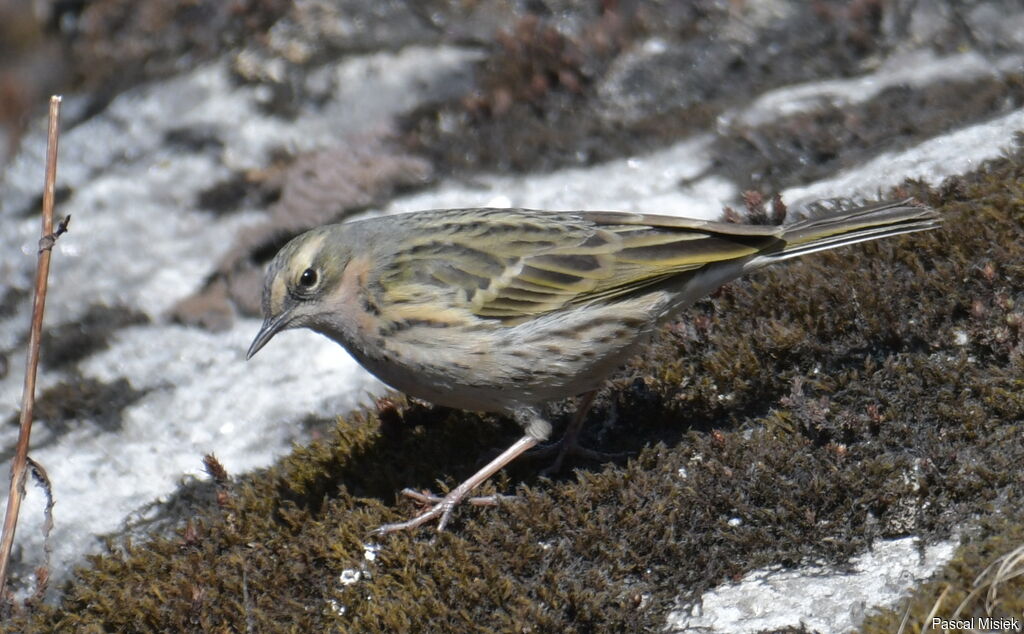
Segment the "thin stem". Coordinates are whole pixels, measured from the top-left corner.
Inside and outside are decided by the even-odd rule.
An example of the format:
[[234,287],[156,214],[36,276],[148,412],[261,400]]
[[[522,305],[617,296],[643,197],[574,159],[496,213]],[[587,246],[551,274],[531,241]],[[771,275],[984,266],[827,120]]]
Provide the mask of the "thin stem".
[[49,113],[47,158],[42,211],[42,237],[40,241],[32,316],[21,409],[19,437],[11,468],[11,481],[7,507],[0,539],[0,601],[5,598],[9,571],[9,564],[20,505],[25,493],[25,485],[27,470],[27,457],[30,438],[37,369],[39,360],[41,332],[53,240],[53,214],[59,127],[60,96],[54,96],[50,98]]

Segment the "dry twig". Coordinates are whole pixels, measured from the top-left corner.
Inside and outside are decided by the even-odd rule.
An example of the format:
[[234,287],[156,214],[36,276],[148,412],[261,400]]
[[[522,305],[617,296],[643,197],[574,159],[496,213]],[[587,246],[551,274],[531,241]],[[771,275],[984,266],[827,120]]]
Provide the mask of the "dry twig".
[[40,240],[34,298],[21,409],[19,437],[11,468],[11,481],[6,512],[0,542],[0,602],[6,597],[10,558],[20,505],[25,493],[29,446],[37,369],[39,360],[40,342],[52,246],[58,235],[67,229],[67,219],[63,220],[57,233],[53,227],[53,215],[58,139],[58,126],[61,97],[53,96],[50,101],[46,170],[42,214],[42,236]]

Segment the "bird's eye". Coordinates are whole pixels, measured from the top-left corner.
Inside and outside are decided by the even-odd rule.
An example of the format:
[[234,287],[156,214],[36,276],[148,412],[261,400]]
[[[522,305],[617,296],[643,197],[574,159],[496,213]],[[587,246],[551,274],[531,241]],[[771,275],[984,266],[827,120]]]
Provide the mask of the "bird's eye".
[[308,289],[316,285],[318,278],[317,272],[311,268],[307,268],[301,275],[299,279],[299,284],[303,287]]

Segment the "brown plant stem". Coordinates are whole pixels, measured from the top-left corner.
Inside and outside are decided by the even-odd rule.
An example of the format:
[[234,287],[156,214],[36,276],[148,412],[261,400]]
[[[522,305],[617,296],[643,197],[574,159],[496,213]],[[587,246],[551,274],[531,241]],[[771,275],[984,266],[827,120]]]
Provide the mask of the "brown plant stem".
[[53,230],[53,214],[61,96],[51,96],[49,114],[46,169],[42,210],[42,236],[39,247],[33,307],[21,408],[19,437],[11,468],[11,481],[6,512],[0,539],[0,601],[6,597],[10,558],[20,506],[24,496],[36,377],[39,358],[41,333],[52,247],[55,236]]

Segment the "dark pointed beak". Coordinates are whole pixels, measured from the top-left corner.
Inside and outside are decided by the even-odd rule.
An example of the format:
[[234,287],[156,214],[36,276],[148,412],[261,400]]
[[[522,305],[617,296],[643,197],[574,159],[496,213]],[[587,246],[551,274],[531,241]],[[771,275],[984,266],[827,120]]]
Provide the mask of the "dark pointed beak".
[[286,328],[291,316],[291,308],[284,310],[279,316],[266,318],[261,328],[252,342],[247,353],[246,360],[250,359],[276,335],[280,331]]

